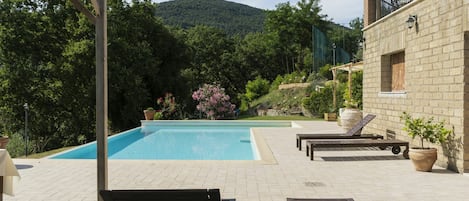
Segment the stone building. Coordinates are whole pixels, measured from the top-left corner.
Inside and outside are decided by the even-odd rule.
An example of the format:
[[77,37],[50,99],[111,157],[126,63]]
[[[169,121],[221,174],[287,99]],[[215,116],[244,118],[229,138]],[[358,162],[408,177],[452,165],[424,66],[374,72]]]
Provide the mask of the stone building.
[[446,146],[430,145],[439,149],[437,165],[462,173],[469,172],[469,0],[364,0],[364,45],[363,112],[376,114],[377,118],[366,127],[366,132],[378,133],[409,141],[413,145],[419,145],[419,140],[413,140],[402,130],[403,124],[399,117],[405,111],[415,116],[433,117],[437,120],[446,120],[454,129],[455,136]]

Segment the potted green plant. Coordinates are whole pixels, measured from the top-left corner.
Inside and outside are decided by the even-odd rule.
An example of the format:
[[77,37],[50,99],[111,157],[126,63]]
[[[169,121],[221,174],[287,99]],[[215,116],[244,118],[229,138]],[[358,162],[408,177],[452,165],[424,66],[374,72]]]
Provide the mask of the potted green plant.
[[434,117],[426,118],[421,117],[419,118],[415,118],[405,112],[399,118],[404,121],[405,124],[403,130],[407,131],[408,135],[414,139],[419,136],[421,147],[411,147],[409,151],[409,156],[413,163],[416,170],[430,172],[434,164],[437,159],[437,148],[424,147],[424,141],[436,144],[437,143],[443,143],[448,141],[448,137],[453,131],[444,127],[445,121],[434,122]]
[[145,120],[153,120],[156,110],[155,112],[154,108],[150,107],[149,107],[145,110],[144,111]]

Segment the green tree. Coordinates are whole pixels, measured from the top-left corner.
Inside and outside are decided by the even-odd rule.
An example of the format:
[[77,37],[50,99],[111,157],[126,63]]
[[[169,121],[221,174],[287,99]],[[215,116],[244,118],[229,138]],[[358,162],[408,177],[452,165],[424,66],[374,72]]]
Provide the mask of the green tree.
[[[23,103],[30,104],[28,132],[31,141],[35,146],[33,151],[40,151],[79,143],[83,139],[94,140],[95,98],[95,69],[94,26],[68,1],[39,1],[8,0],[0,2],[0,94],[0,125],[7,133],[23,133],[24,117]],[[131,4],[121,1],[110,1],[108,32],[109,34],[109,117],[113,130],[120,130],[137,126],[142,116],[143,109],[156,103],[156,98],[168,91],[182,95],[185,87],[179,71],[188,64],[187,48],[183,42],[174,36],[154,15],[155,4],[148,1],[136,1]]]
[[27,102],[30,106],[29,115],[29,136],[37,151],[41,151],[49,147],[57,147],[61,144],[73,143],[74,137],[70,132],[74,133],[81,130],[72,117],[71,111],[75,109],[66,104],[72,101],[64,92],[67,83],[63,82],[70,77],[64,77],[67,70],[62,54],[65,50],[65,46],[71,34],[68,30],[79,25],[78,23],[70,24],[68,19],[76,17],[76,12],[69,3],[60,1],[50,1],[46,2],[40,1],[1,1],[0,6],[0,21],[3,21],[0,25],[0,80],[1,84],[0,93],[5,95],[0,99],[1,120],[5,122],[10,133],[15,133],[23,128],[24,120],[22,104]]
[[236,56],[238,56],[243,72],[242,77],[245,78],[243,81],[245,83],[250,80],[254,79],[255,77],[260,76],[269,80],[273,80],[278,74],[282,74],[286,72],[280,64],[282,60],[279,57],[280,51],[277,51],[278,47],[278,40],[275,34],[268,33],[252,33],[247,35],[236,45]]
[[160,19],[154,16],[156,5],[149,1],[137,2],[133,2],[131,6],[127,4],[118,1],[116,4],[111,4],[112,9],[109,13],[109,107],[109,117],[112,123],[112,128],[116,130],[121,130],[131,128],[138,125],[143,116],[142,112],[144,108],[151,106],[155,106],[157,98],[167,93],[172,93],[176,95],[184,94],[185,82],[180,75],[181,70],[188,64],[188,56],[184,42],[175,37],[163,24]]
[[183,75],[189,81],[191,88],[197,88],[205,83],[217,83],[226,89],[226,93],[233,97],[241,90],[242,90],[246,81],[239,81],[246,72],[243,70],[243,66],[239,64],[239,58],[235,56],[235,39],[229,37],[222,31],[216,28],[201,25],[190,29],[187,31],[186,42],[190,49],[191,61],[189,67],[184,70]]
[[350,43],[349,45],[352,49],[348,51],[353,54],[352,55],[353,59],[357,61],[363,60],[363,51],[362,47],[363,39],[363,33],[362,31],[364,27],[363,19],[359,18],[355,18],[349,23],[350,27],[352,27],[352,31],[350,33],[350,40],[349,38]]
[[293,24],[294,17],[293,16],[293,7],[288,2],[277,5],[276,10],[271,11],[267,11],[267,17],[265,23],[265,29],[267,32],[275,34],[278,38],[280,51],[284,53],[279,57],[282,59],[281,64],[282,66],[286,67],[286,73],[290,73],[292,66],[290,58],[294,57],[293,47],[292,46],[295,42],[295,36],[296,36]]
[[287,73],[297,70],[310,69],[310,66],[305,66],[305,57],[309,54],[307,49],[311,49],[312,39],[312,27],[314,26],[326,32],[329,23],[326,19],[327,15],[320,14],[321,8],[319,5],[319,0],[300,0],[296,6],[291,6],[288,2],[277,5],[276,10],[270,11],[267,12],[267,18],[265,24],[267,31],[276,34],[278,37],[280,48],[279,48],[283,53],[281,57],[283,60],[281,64],[287,68]]

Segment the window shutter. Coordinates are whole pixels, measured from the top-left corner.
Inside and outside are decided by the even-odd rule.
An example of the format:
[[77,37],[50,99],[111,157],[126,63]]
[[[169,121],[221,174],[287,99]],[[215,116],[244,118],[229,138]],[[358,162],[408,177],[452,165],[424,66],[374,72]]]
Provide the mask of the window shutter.
[[405,90],[405,61],[404,52],[402,52],[392,55],[391,54],[391,58],[392,78],[392,91],[401,91]]

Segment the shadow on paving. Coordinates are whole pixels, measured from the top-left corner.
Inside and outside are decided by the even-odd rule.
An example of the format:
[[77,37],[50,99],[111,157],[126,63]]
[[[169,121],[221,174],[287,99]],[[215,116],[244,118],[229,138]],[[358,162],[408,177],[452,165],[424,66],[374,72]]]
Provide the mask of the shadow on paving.
[[382,150],[376,147],[329,147],[325,148],[314,148],[315,151],[381,151],[392,150],[389,148],[385,148],[387,149]]
[[409,159],[405,159],[402,155],[399,155],[395,156],[334,156],[320,157],[325,161],[368,161],[387,160],[407,160]]
[[35,166],[31,165],[17,164],[15,164],[15,165],[18,170],[23,169],[27,169],[32,168]]

